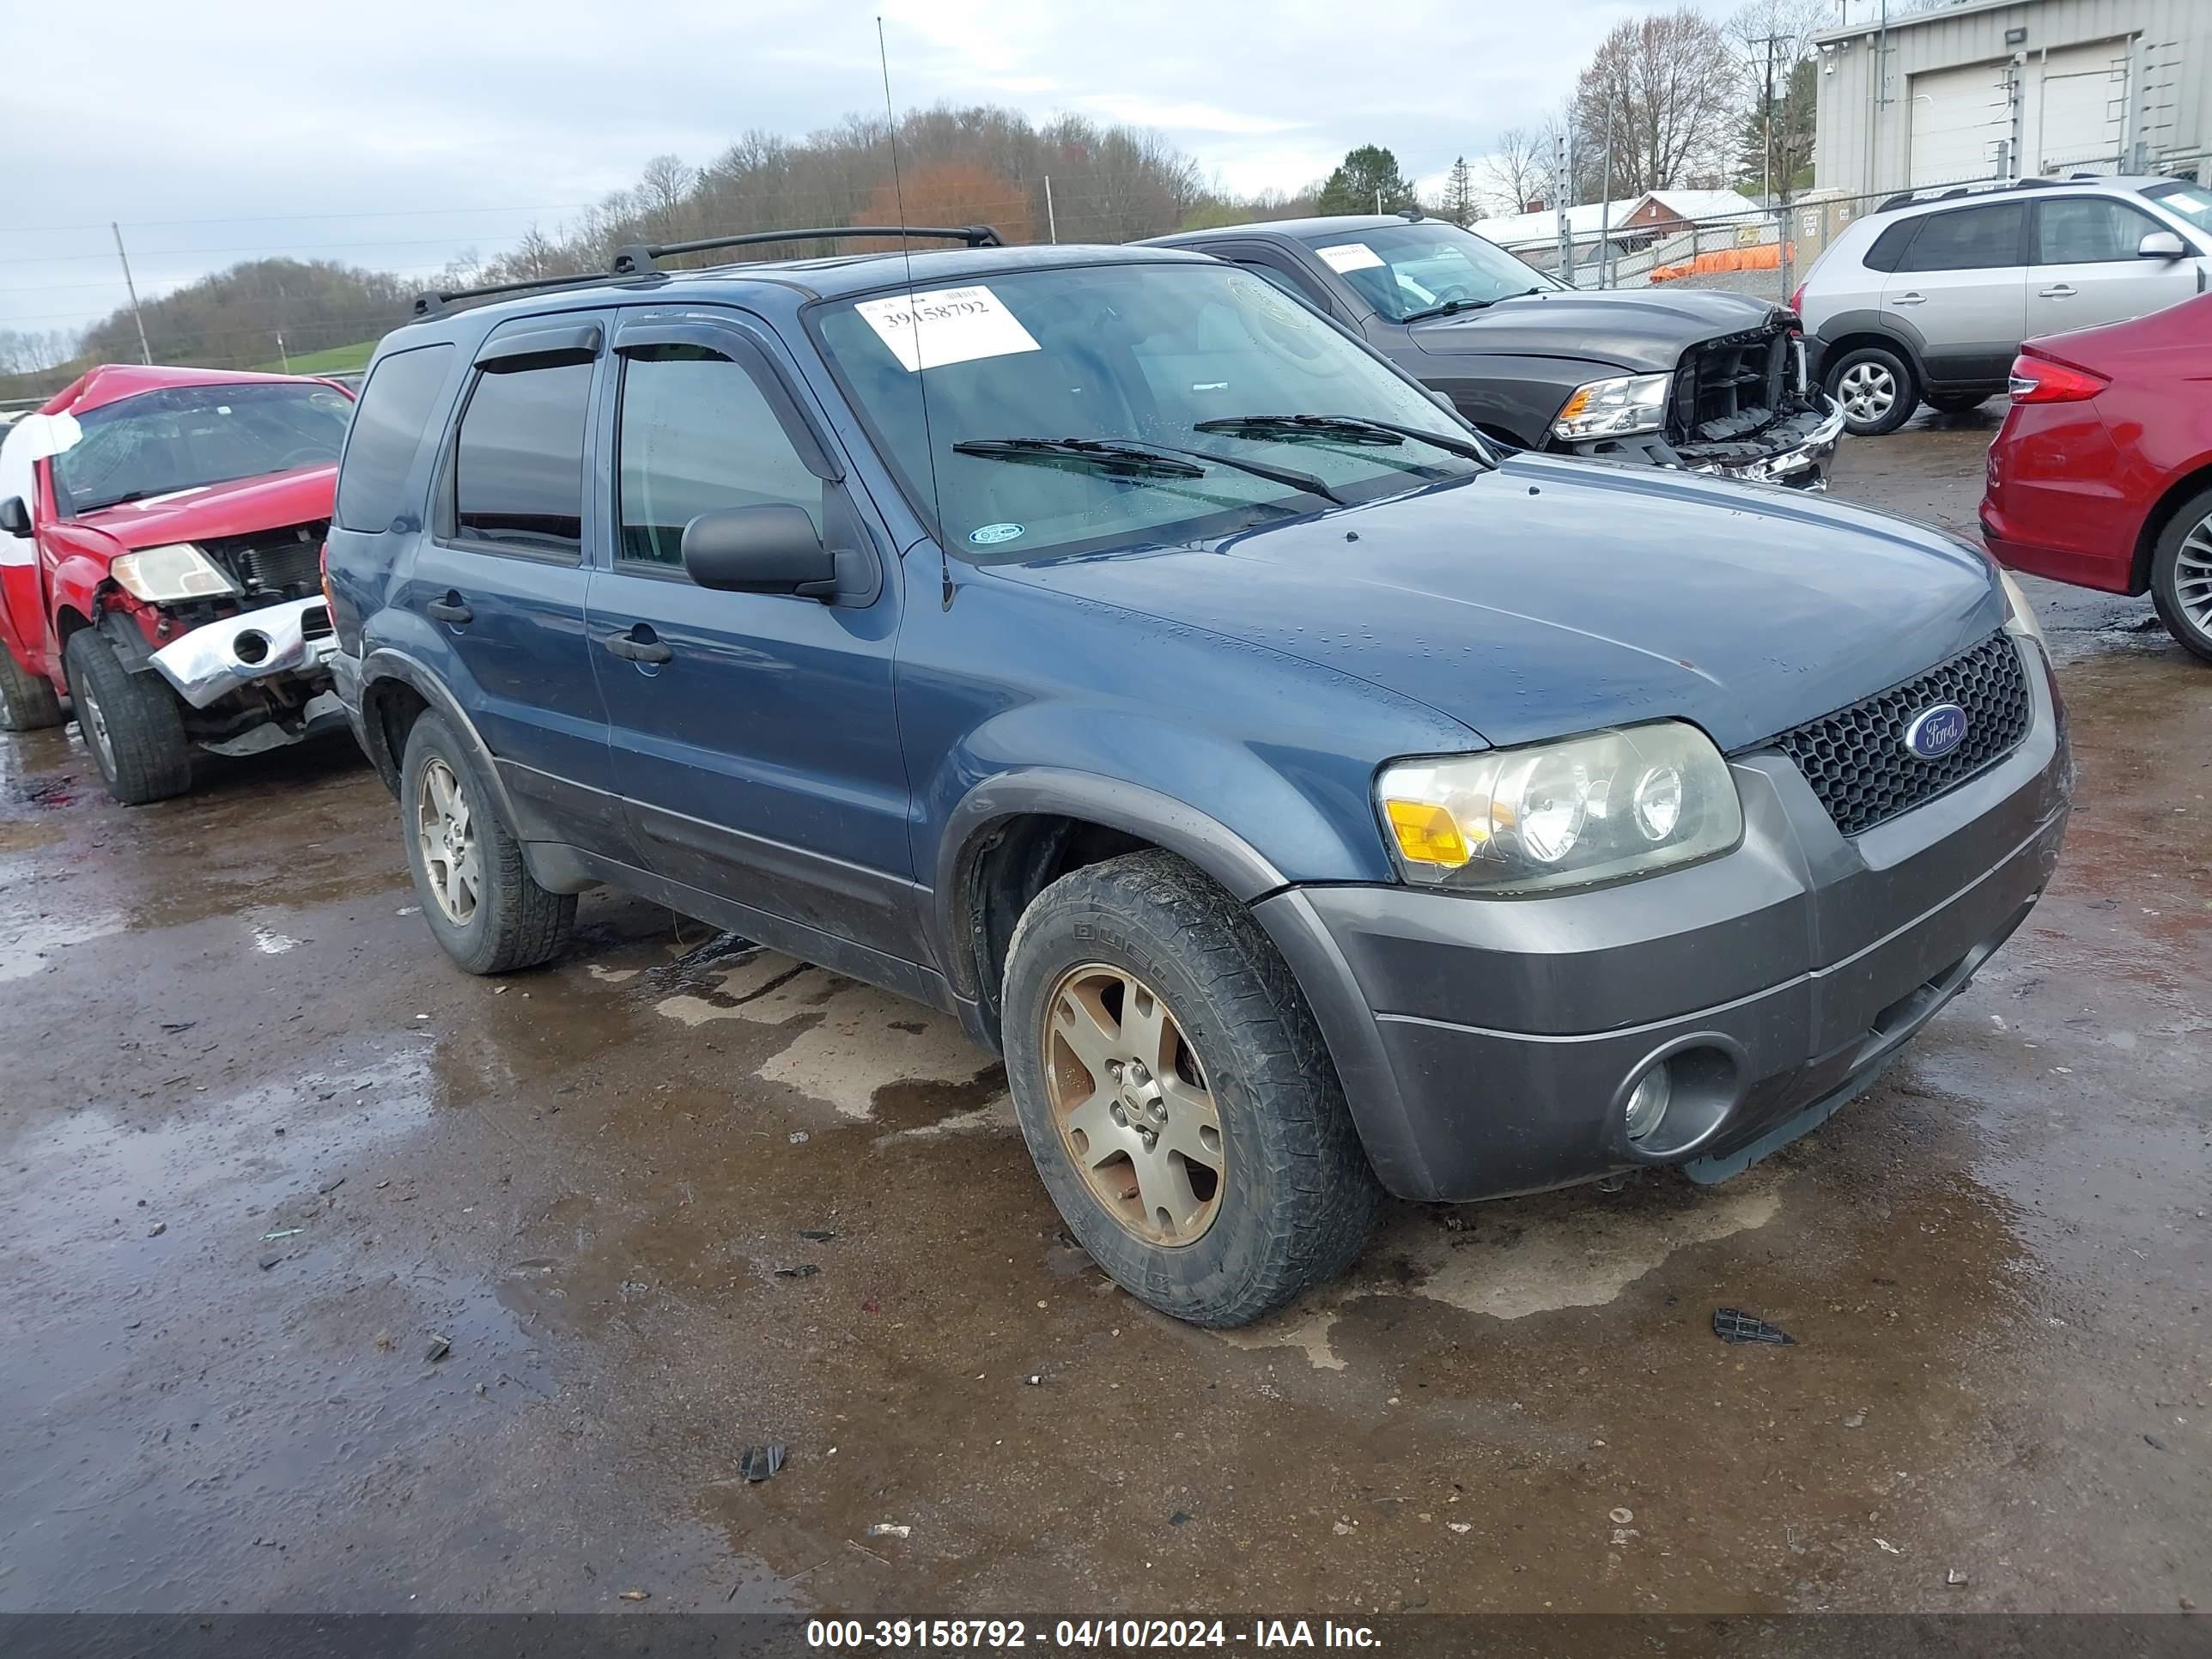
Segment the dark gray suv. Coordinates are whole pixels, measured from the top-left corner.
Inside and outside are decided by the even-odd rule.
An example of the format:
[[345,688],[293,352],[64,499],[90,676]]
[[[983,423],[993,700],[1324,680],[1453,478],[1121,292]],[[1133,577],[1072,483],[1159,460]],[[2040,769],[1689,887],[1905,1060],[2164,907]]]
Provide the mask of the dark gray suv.
[[1712,291],[1575,290],[1453,223],[1409,214],[1331,217],[1233,226],[1156,238],[1153,244],[1202,251],[1250,270],[1296,295],[1382,352],[1483,431],[1520,447],[1689,469],[1739,480],[1821,489],[1842,428],[1841,417],[1808,380],[1797,319],[1784,308],[1747,296]]

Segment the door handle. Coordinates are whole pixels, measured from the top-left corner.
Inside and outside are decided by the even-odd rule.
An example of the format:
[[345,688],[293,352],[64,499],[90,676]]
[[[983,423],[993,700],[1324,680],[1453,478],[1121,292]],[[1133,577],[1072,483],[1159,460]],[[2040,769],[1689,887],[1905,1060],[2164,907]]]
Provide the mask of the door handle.
[[1925,296],[1918,292],[1909,292],[1895,297],[1892,303],[1898,305],[1917,305],[1925,302]]
[[605,641],[606,648],[618,658],[641,664],[663,664],[672,660],[673,653],[670,647],[659,641],[649,627],[641,623],[628,633],[611,635]]
[[426,614],[432,619],[453,624],[464,624],[472,621],[473,612],[457,592],[449,590],[441,599],[430,601],[424,607]]
[[2060,283],[2039,290],[2039,297],[2064,298],[2075,295],[2078,291],[2074,286],[2065,283]]

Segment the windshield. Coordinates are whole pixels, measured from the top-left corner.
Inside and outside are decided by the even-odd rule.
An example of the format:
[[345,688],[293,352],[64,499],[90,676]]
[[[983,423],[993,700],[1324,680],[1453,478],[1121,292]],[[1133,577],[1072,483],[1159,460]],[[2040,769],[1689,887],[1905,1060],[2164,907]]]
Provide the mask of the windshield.
[[1480,237],[1446,222],[1425,221],[1329,234],[1310,242],[1316,253],[1382,316],[1399,322],[1460,301],[1460,308],[1474,308],[1528,292],[1556,289],[1560,284]]
[[[1420,390],[1305,307],[1250,274],[1215,264],[1127,264],[1012,271],[963,287],[823,305],[810,315],[831,365],[921,510],[934,513],[947,546],[969,557],[1188,541],[1473,474],[1485,464],[1424,440],[1426,432],[1464,449],[1470,436]],[[1340,416],[1350,426],[1252,426],[1239,416]],[[1363,420],[1401,429],[1364,430]]]
[[2196,187],[2178,182],[2173,184],[2148,187],[2142,191],[2145,197],[2157,203],[2160,208],[2204,231],[2212,232],[2212,188]]
[[227,481],[336,462],[353,406],[350,398],[328,386],[283,382],[246,382],[172,388],[143,393],[79,415],[82,437],[51,463],[58,504],[64,513],[80,514],[125,501],[169,495]]

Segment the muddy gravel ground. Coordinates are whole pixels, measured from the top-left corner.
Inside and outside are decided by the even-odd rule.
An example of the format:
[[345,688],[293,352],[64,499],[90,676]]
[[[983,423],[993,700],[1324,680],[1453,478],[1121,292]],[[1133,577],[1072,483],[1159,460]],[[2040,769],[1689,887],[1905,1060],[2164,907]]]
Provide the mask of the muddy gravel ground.
[[[2212,674],[2145,624],[2149,607],[2044,586],[2081,764],[2080,803],[2057,882],[2030,923],[1869,1094],[1817,1134],[1717,1190],[1664,1177],[1459,1210],[1399,1206],[1352,1276],[1273,1322],[1229,1336],[1180,1327],[1134,1304],[1067,1244],[1009,1122],[1002,1072],[941,1018],[622,896],[587,896],[575,951],[545,972],[478,981],[450,969],[413,909],[389,798],[349,750],[221,765],[191,799],[134,811],[109,804],[73,731],[0,738],[0,1609],[1143,1611],[2130,1609],[2212,1603]],[[1837,493],[1970,531],[1995,408],[1847,448]],[[1793,1347],[1723,1346],[1711,1330],[1716,1305],[1751,1309],[1796,1335]],[[765,1485],[740,1479],[745,1448],[778,1441],[789,1459]]]

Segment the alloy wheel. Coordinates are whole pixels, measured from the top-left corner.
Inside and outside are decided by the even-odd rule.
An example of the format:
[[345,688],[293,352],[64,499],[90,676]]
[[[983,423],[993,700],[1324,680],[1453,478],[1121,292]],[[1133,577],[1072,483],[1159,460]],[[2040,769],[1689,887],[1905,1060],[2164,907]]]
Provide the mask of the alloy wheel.
[[2202,635],[2212,638],[2212,515],[2208,515],[2191,531],[2179,545],[2176,556],[2173,586],[2176,603],[2188,623]]
[[1898,393],[1897,380],[1891,371],[1876,362],[1864,362],[1851,365],[1839,378],[1837,393],[1848,417],[1857,423],[1870,424],[1883,417],[1896,403]]
[[116,775],[116,760],[112,735],[104,713],[88,685],[72,688],[78,709],[82,730],[93,745],[98,763],[105,777],[112,781]]
[[1065,1150],[1099,1206],[1133,1237],[1153,1246],[1185,1247],[1203,1236],[1218,1215],[1228,1175],[1220,1119],[1202,1064],[1170,1008],[1146,982],[1121,968],[1094,962],[1064,974],[1046,1002],[1042,1047],[1049,1107]]
[[448,921],[465,927],[477,913],[483,890],[480,845],[473,824],[469,801],[458,776],[446,761],[434,755],[425,762],[418,780],[418,840],[426,876],[434,899]]

